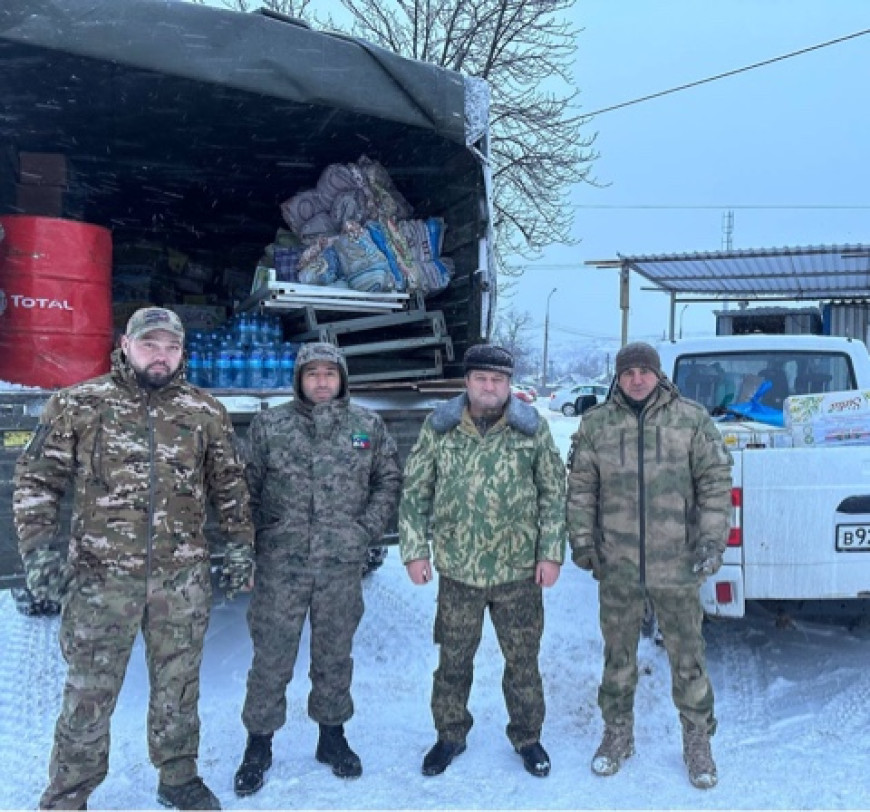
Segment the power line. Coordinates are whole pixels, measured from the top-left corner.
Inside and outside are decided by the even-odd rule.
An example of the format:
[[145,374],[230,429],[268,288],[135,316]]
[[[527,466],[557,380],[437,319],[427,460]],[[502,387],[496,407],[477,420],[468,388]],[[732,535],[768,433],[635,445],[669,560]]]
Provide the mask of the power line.
[[571,208],[578,209],[648,210],[717,210],[728,209],[751,210],[857,210],[870,210],[870,205],[811,204],[650,204],[570,204]]
[[834,39],[736,69],[645,96],[597,110],[584,116],[592,117],[691,88],[752,70],[778,62],[850,40],[870,33],[870,28]]

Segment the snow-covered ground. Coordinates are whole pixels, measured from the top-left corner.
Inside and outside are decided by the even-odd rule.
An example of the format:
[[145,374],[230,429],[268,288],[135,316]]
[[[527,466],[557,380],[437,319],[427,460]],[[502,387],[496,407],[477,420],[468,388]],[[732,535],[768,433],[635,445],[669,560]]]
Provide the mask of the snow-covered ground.
[[[442,776],[425,779],[420,772],[422,756],[435,739],[429,712],[431,674],[437,659],[431,636],[436,586],[413,587],[393,550],[382,568],[365,581],[366,614],[356,640],[354,688],[356,714],[347,726],[349,741],[363,759],[364,775],[357,781],[343,783],[313,759],[317,728],[307,717],[307,637],[302,641],[296,679],[290,684],[288,723],[275,737],[275,760],[262,792],[242,801],[234,796],[231,782],[244,746],[245,733],[239,717],[251,653],[244,617],[247,598],[214,607],[203,666],[201,772],[227,808],[278,809],[759,809],[853,809],[870,807],[870,724],[870,628],[798,621],[793,628],[776,629],[771,616],[758,610],[745,621],[707,624],[708,664],[716,692],[720,730],[713,742],[720,773],[720,785],[707,793],[690,787],[681,758],[679,722],[671,700],[666,652],[645,638],[640,645],[641,678],[636,701],[636,754],[615,777],[597,778],[588,767],[602,728],[595,698],[603,654],[597,622],[597,593],[591,577],[568,563],[555,587],[546,593],[546,626],[541,661],[549,710],[542,740],[552,756],[553,770],[546,780],[527,775],[503,734],[506,720],[500,685],[502,659],[489,625],[480,650],[470,706],[475,719],[466,750]],[[8,593],[0,595],[0,698],[1,808],[33,808],[43,787],[64,672],[56,641],[58,620],[24,618],[16,613]],[[147,681],[141,644],[137,644],[113,722],[110,776],[91,798],[90,808],[154,809],[157,775],[148,762],[144,728],[147,700]],[[577,420],[550,413],[542,406],[564,455]]]

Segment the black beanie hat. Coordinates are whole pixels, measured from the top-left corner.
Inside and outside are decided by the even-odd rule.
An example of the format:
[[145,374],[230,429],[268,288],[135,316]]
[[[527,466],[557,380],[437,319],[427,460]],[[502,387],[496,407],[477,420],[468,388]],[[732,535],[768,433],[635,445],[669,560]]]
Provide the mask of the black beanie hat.
[[480,344],[470,347],[466,352],[464,358],[464,366],[466,375],[473,370],[478,370],[498,372],[511,377],[513,373],[513,357],[508,351],[498,346]]
[[624,372],[633,367],[644,367],[651,370],[661,377],[661,361],[658,353],[655,348],[644,342],[636,342],[625,345],[617,354],[615,361],[615,369],[617,378]]

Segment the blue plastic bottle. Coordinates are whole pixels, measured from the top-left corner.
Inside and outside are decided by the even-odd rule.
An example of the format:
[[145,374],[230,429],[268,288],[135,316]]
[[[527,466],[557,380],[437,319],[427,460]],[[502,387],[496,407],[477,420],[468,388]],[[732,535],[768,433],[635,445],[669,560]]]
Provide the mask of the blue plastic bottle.
[[255,389],[260,389],[264,388],[263,379],[263,370],[264,360],[263,349],[257,346],[253,346],[247,353],[247,379],[246,384],[248,388]]
[[201,383],[200,385],[206,388],[215,387],[214,380],[215,354],[211,344],[207,343],[203,347],[202,354]]
[[215,378],[214,382],[216,387],[222,389],[232,388],[233,384],[233,351],[229,341],[225,341],[221,345],[216,354],[215,369]]
[[280,376],[279,385],[283,388],[291,389],[293,385],[295,362],[297,350],[295,344],[290,343],[286,343],[281,346],[280,361]]
[[247,363],[246,352],[244,348],[236,346],[232,350],[231,370],[232,388],[245,388],[247,385]]
[[280,359],[277,350],[273,347],[269,347],[263,351],[262,388],[267,389],[272,389],[277,388],[280,384]]
[[186,376],[188,381],[193,385],[199,387],[204,386],[203,379],[203,358],[201,352],[197,349],[191,349],[188,355]]

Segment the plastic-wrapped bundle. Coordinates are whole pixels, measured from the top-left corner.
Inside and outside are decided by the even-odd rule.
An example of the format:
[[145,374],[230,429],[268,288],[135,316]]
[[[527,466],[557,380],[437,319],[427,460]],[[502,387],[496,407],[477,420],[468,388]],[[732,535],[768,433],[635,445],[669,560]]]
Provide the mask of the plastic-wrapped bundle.
[[345,224],[345,230],[335,241],[333,246],[339,258],[343,278],[351,289],[367,292],[376,292],[391,291],[395,289],[393,276],[386,257],[378,248],[367,231],[357,223],[349,222]]

